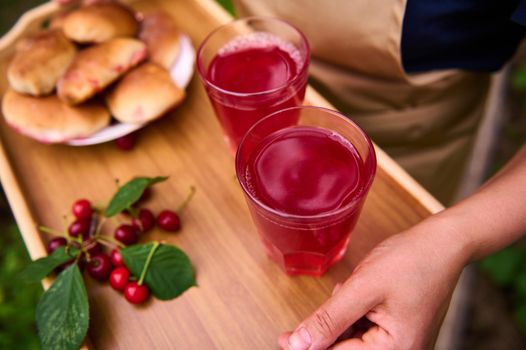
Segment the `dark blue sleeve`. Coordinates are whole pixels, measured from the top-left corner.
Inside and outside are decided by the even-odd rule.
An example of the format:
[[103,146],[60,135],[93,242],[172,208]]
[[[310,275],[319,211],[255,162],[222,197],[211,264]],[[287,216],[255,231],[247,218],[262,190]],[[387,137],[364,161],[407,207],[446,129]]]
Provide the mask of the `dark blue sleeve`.
[[517,7],[512,15],[511,19],[515,22],[524,26],[526,26],[526,0],[521,0]]
[[406,72],[419,72],[437,69],[446,69],[453,68],[487,72],[500,69],[513,55],[526,32],[526,0],[407,0],[402,32],[401,45],[402,62]]

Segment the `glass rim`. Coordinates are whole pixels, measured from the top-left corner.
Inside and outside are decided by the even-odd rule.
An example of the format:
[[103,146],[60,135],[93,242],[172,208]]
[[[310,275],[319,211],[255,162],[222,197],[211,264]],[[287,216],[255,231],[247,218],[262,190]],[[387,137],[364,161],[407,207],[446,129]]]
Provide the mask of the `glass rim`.
[[[310,60],[310,46],[303,32],[286,20],[268,16],[248,16],[231,21],[218,27],[208,34],[199,46],[196,55],[196,63],[198,74],[203,82],[207,85],[224,94],[238,97],[257,96],[274,93],[284,89],[291,85],[294,85],[303,75],[308,68]],[[291,79],[282,85],[272,89],[261,91],[245,93],[228,90],[220,87],[213,83],[206,77],[207,75],[201,59],[204,48],[208,42],[215,34],[223,29],[238,23],[253,21],[251,20],[270,21],[279,22],[293,29],[300,37],[305,45],[306,51],[306,55],[301,67],[292,79]]]
[[242,188],[243,192],[248,195],[250,199],[260,207],[273,214],[285,219],[308,220],[321,219],[333,216],[337,216],[347,211],[353,207],[360,198],[356,197],[344,206],[337,209],[312,215],[304,215],[292,214],[279,210],[270,207],[254,196],[248,189],[246,185],[242,180],[240,174],[240,152],[249,135],[256,127],[279,114],[293,110],[316,110],[324,112],[333,116],[356,128],[360,134],[360,136],[366,140],[369,151],[369,156],[372,157],[373,167],[372,173],[364,187],[364,197],[370,188],[374,179],[377,168],[377,161],[375,148],[371,139],[360,126],[344,115],[337,111],[328,108],[315,106],[296,106],[279,110],[268,115],[258,121],[246,132],[238,146],[235,159],[235,163],[236,177]]

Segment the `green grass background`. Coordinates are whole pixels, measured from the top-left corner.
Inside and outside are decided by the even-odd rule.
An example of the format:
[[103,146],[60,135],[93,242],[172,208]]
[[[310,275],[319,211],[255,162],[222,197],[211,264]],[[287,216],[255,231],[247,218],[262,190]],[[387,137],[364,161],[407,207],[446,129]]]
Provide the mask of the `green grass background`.
[[[6,201],[5,197],[1,193],[0,198],[0,349],[13,350],[31,350],[40,348],[35,327],[35,308],[42,292],[41,284],[29,284],[18,279],[19,272],[31,261],[29,257]],[[44,2],[40,0],[0,0],[0,36],[10,29],[22,13]]]

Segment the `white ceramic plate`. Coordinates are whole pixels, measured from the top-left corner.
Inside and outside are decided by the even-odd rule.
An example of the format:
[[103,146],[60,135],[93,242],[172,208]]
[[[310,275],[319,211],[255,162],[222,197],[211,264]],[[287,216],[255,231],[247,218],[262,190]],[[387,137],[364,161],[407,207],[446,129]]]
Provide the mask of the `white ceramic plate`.
[[[171,76],[176,85],[183,89],[185,89],[189,83],[194,72],[195,50],[192,45],[190,39],[187,35],[182,34],[181,39],[181,48],[180,53],[173,65],[170,71]],[[131,133],[146,126],[149,123],[139,124],[122,123],[118,122],[110,125],[96,133],[88,137],[75,139],[67,141],[66,144],[74,146],[84,146],[98,144],[113,140]]]

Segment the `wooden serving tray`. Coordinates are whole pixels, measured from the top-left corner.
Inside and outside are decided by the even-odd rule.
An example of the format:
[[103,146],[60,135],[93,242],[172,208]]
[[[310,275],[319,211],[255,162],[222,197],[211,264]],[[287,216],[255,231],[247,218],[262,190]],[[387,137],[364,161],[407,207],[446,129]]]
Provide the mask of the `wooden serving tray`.
[[[351,239],[346,257],[321,278],[287,276],[264,254],[235,176],[233,160],[222,138],[222,132],[200,83],[195,75],[187,90],[188,96],[183,105],[174,112],[141,131],[138,146],[130,153],[119,151],[112,143],[81,148],[58,145],[43,145],[18,134],[0,120],[0,178],[32,259],[45,255],[45,237],[36,230],[37,223],[60,229],[63,215],[69,212],[71,203],[78,198],[86,197],[97,203],[106,203],[115,190],[114,178],[124,181],[138,175],[150,176],[170,175],[169,181],[157,186],[151,207],[155,211],[165,208],[175,208],[186,195],[191,184],[197,186],[197,193],[182,217],[183,229],[179,234],[171,234],[155,231],[146,235],[145,240],[164,240],[185,250],[195,265],[199,287],[192,288],[181,297],[168,302],[153,300],[143,307],[132,306],[106,284],[98,284],[87,277],[91,311],[89,342],[91,347],[101,349],[277,349],[277,336],[284,330],[292,329],[328,297],[335,283],[343,281],[369,250],[381,240],[413,225],[443,207],[377,147],[378,172],[361,217]],[[153,7],[162,9],[174,16],[183,31],[188,33],[196,47],[210,31],[231,19],[213,0],[151,0],[133,3],[138,9]],[[6,90],[5,69],[18,39],[37,30],[44,20],[60,9],[50,2],[24,15],[12,31],[0,40],[0,95]],[[310,88],[307,94],[307,102],[315,105],[330,106]]]

